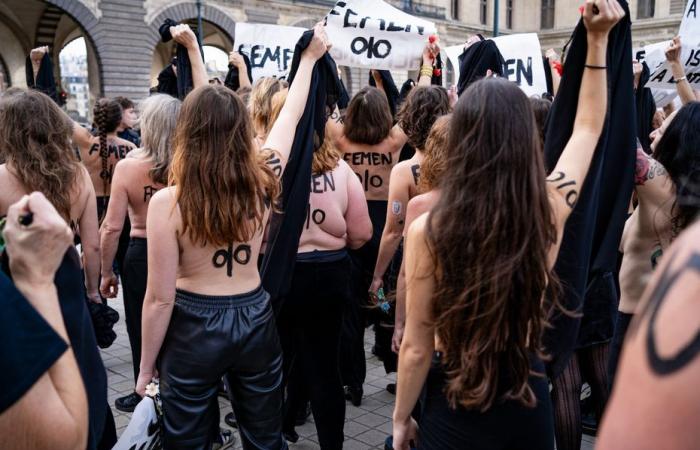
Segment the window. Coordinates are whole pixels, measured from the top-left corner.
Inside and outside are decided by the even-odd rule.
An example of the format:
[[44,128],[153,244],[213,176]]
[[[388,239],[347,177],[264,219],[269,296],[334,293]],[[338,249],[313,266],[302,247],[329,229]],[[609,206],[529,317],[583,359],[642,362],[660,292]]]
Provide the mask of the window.
[[654,16],[655,4],[655,0],[638,0],[637,17],[639,19],[651,18]]
[[506,28],[511,29],[513,28],[513,0],[507,0],[506,3]]
[[459,14],[459,0],[452,0],[452,17],[454,20],[458,20],[460,19]]
[[686,2],[683,0],[671,0],[670,3],[670,14],[683,14]]
[[555,7],[554,0],[542,0],[541,13],[541,29],[552,29],[554,26],[554,17]]
[[483,26],[487,24],[487,0],[480,0],[480,22]]

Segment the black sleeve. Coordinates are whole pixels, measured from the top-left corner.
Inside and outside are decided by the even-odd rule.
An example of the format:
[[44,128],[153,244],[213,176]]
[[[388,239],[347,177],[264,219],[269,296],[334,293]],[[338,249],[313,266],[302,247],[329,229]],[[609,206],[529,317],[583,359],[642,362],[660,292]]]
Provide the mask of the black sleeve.
[[5,411],[24,395],[67,349],[67,345],[60,337],[18,291],[4,273],[0,270],[0,341],[0,409],[0,413]]

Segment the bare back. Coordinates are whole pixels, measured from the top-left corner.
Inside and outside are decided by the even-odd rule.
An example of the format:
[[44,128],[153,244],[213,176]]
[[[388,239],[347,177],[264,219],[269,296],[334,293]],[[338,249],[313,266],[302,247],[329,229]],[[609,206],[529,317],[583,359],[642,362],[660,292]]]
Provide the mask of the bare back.
[[107,169],[108,177],[105,190],[105,180],[100,176],[103,169],[99,146],[99,137],[95,136],[83,145],[79,145],[80,159],[87,169],[93,184],[95,191],[97,197],[109,196],[112,177],[116,163],[125,158],[128,152],[135,148],[134,144],[123,139],[113,136],[107,138],[108,155]]
[[398,162],[403,141],[395,139],[391,135],[376,145],[359,144],[350,141],[344,136],[338,139],[337,144],[338,148],[343,154],[343,159],[352,169],[360,181],[367,200],[374,200],[387,201],[389,194],[389,182],[391,170]]

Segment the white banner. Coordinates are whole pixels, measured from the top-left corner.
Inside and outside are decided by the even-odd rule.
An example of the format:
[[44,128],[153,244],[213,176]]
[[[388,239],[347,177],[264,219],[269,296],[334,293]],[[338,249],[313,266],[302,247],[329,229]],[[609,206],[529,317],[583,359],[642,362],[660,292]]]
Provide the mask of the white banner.
[[253,81],[263,77],[286,77],[290,69],[295,46],[305,29],[297,27],[262,24],[237,23],[235,29],[235,49],[239,52],[248,56],[251,62]]
[[[681,59],[685,69],[685,74],[688,81],[694,89],[700,89],[700,20],[697,13],[698,4],[698,0],[689,0],[683,16],[679,32],[682,46]],[[666,62],[665,57],[657,67],[653,67],[647,63],[652,71],[652,75],[648,84],[651,87],[666,89],[675,89],[675,85],[670,65]],[[669,42],[664,42],[645,47],[646,54],[646,58],[649,59],[652,52],[648,47],[654,47],[654,54],[663,56],[664,49],[668,46]],[[655,62],[659,59],[657,55],[654,61]]]
[[339,0],[326,17],[326,31],[332,45],[330,53],[338,65],[375,69],[398,70],[415,70],[420,67],[421,55],[429,36],[436,33],[436,27],[432,22],[409,15],[380,0]]
[[[528,97],[534,95],[540,96],[547,91],[546,78],[540,45],[537,34],[533,33],[500,36],[492,39],[496,44],[506,63],[504,69],[506,78],[518,84]],[[464,45],[458,45],[445,48],[444,51],[455,70],[455,80],[459,80],[459,57],[463,51]]]

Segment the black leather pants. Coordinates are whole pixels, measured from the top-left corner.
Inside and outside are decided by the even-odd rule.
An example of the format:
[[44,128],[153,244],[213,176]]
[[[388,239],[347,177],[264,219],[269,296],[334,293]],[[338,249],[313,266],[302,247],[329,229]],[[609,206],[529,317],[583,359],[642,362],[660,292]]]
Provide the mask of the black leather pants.
[[238,423],[244,449],[275,450],[288,448],[281,434],[282,412],[282,353],[268,294],[261,287],[249,293],[233,296],[205,296],[178,290],[172,316],[160,356],[160,386],[164,415],[164,449],[210,449],[213,441],[219,430],[219,409],[217,393],[220,378],[225,375],[231,392],[231,401]]

